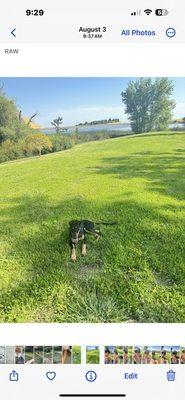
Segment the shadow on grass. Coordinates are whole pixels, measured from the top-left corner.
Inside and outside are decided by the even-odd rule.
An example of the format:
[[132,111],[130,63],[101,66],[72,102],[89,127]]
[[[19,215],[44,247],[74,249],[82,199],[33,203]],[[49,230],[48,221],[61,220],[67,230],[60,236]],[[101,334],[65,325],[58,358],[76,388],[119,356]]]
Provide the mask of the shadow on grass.
[[140,178],[145,179],[146,185],[146,190],[149,191],[158,193],[180,200],[185,200],[185,186],[184,182],[185,176],[185,158],[181,155],[170,155],[167,153],[162,153],[156,154],[152,151],[147,152],[140,152],[124,157],[108,157],[103,159],[104,166],[99,168],[98,173],[103,174],[111,174],[120,179],[125,179]]
[[133,139],[137,137],[139,138],[143,138],[143,137],[148,139],[152,137],[163,136],[173,136],[178,134],[179,135],[185,136],[185,131],[166,131],[164,132],[155,132],[151,133],[149,132],[145,134],[141,133],[142,134],[133,134],[128,136],[128,139]]
[[[1,238],[8,242],[7,260],[3,266],[10,276],[10,284],[3,289],[3,282],[0,302],[1,322],[120,322],[130,320],[145,322],[184,322],[185,293],[184,289],[185,275],[183,260],[183,248],[181,236],[181,229],[176,220],[164,217],[160,214],[158,209],[145,205],[140,206],[136,201],[124,200],[115,202],[111,204],[88,203],[81,195],[52,205],[46,197],[38,194],[31,197],[25,196],[7,201],[9,205],[0,213],[1,223]],[[88,251],[87,257],[82,258],[79,254],[77,264],[71,262],[69,256],[70,250],[68,244],[68,220],[86,218],[94,220],[118,220],[118,225],[111,227],[103,227],[103,237],[98,243],[89,238]],[[8,264],[11,259],[12,266],[14,261],[21,271],[21,279],[16,277],[16,270],[12,269],[12,275]],[[125,159],[116,159],[119,165],[117,174]]]

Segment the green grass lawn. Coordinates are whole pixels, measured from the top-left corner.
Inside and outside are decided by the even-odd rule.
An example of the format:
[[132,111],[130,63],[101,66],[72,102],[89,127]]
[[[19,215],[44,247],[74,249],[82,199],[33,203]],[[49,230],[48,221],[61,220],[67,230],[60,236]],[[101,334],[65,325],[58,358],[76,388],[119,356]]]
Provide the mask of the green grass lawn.
[[72,346],[72,363],[75,364],[81,364],[81,346]]
[[[0,164],[0,322],[109,322],[133,321],[144,322],[185,322],[185,282],[184,237],[185,151],[185,133],[165,133],[160,133],[142,135],[81,144],[70,150],[45,156]],[[119,225],[110,227],[102,226],[103,237],[96,243],[93,238],[89,237],[87,257],[81,257],[79,248],[76,264],[70,260],[70,250],[68,244],[68,222],[72,219],[88,219],[96,221],[118,221]]]
[[86,350],[86,364],[99,364],[100,362],[100,353],[99,349],[93,349],[95,350],[90,349],[92,350]]

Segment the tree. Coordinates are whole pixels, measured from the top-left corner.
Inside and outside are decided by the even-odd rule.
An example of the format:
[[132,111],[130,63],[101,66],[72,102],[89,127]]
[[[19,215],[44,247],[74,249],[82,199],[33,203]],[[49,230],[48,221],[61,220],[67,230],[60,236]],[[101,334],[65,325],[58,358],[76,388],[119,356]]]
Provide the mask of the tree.
[[54,135],[50,135],[50,139],[52,143],[52,152],[58,152],[62,150],[62,141],[63,137],[61,135],[53,134]]
[[39,154],[37,155],[41,156],[43,151],[51,151],[52,149],[52,143],[48,136],[44,134],[40,133],[35,133],[37,134],[32,134],[27,136],[26,141],[25,149],[26,153]]
[[172,117],[172,112],[175,106],[175,101],[170,98],[173,92],[173,85],[171,81],[167,78],[158,78],[153,81],[151,78],[141,78],[136,81],[130,81],[125,92],[121,92],[122,100],[125,106],[125,112],[129,115],[129,119],[131,123],[131,127],[133,132],[138,133],[144,132],[148,132],[152,130],[163,130],[167,129]]
[[71,133],[69,134],[71,135],[68,135],[71,139],[73,143],[74,146],[78,141],[79,133],[78,125],[75,125],[75,126]]
[[51,126],[52,124],[55,128],[57,134],[61,134],[62,132],[62,128],[61,126],[63,122],[63,118],[61,117],[59,117],[55,119],[51,122]]
[[19,121],[23,123],[28,126],[29,126],[34,129],[39,129],[40,127],[37,123],[33,122],[33,120],[38,114],[38,112],[36,112],[32,115],[29,117],[22,117],[22,112],[20,109],[19,114]]
[[24,155],[23,143],[20,141],[16,143],[11,141],[12,140],[8,139],[1,144],[0,149],[0,164],[1,162],[5,162],[11,160],[12,160],[23,157]]
[[1,143],[5,140],[9,139],[14,135],[19,123],[19,119],[18,112],[15,102],[12,100],[7,98],[5,94],[2,91],[2,86],[0,89],[0,143]]
[[62,150],[67,150],[73,147],[74,147],[75,142],[74,141],[72,137],[71,138],[71,134],[70,136],[64,136],[62,140]]

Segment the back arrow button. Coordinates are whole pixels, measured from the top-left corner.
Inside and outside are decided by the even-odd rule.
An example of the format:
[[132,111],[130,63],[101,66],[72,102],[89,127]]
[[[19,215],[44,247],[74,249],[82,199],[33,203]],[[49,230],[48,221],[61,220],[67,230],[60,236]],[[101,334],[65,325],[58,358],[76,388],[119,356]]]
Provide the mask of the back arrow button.
[[16,28],[14,28],[11,32],[11,34],[15,37],[16,37],[16,33],[14,32],[16,32]]

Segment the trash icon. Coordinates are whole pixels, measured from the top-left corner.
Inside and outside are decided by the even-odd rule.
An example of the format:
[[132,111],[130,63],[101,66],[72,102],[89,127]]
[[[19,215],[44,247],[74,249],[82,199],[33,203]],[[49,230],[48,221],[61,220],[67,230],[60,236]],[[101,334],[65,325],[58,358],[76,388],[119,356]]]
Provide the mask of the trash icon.
[[173,371],[171,370],[167,372],[167,380],[170,381],[175,381],[175,374],[177,374]]

